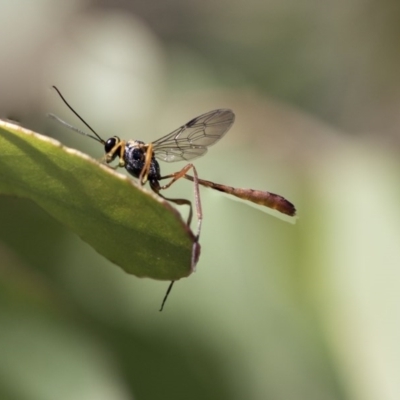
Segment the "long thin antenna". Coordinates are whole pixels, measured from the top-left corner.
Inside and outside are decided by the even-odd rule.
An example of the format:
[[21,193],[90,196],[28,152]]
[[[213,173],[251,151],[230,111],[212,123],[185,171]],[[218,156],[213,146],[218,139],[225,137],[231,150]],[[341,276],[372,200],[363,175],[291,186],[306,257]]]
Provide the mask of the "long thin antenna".
[[55,89],[60,97],[70,110],[80,119],[91,132],[95,134],[96,138],[83,132],[76,128],[75,128],[62,120],[54,115],[55,114],[49,114],[49,116],[57,120],[66,126],[77,132],[90,137],[98,141],[103,144],[105,144],[105,142],[89,124],[79,115],[67,101],[56,86],[51,86]]
[[87,133],[81,130],[66,122],[54,114],[50,113],[48,113],[47,116],[55,120],[66,127],[82,135],[87,136],[103,144],[104,144],[104,142],[99,140],[98,138]]

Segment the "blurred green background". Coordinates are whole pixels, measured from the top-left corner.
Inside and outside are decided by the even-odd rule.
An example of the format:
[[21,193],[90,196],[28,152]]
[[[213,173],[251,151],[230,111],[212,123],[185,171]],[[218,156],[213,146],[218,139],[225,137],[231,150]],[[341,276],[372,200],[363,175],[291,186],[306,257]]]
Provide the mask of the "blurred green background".
[[[18,119],[23,126],[55,137],[63,143],[100,159],[104,150],[93,141],[56,126],[44,116],[51,111],[75,125],[82,127],[50,88],[55,83],[80,114],[105,138],[114,135],[151,142],[200,114],[216,108],[233,108],[237,121],[227,136],[195,164],[201,177],[234,186],[264,189],[283,195],[297,206],[299,218],[294,225],[208,189],[202,190],[203,212],[202,253],[196,274],[176,284],[163,313],[157,312],[168,284],[126,275],[28,200],[0,197],[0,398],[5,400],[124,399],[173,399],[398,400],[400,396],[400,287],[399,137],[400,117],[399,3],[394,1],[298,2],[293,0],[113,1],[3,0],[0,4],[0,117]],[[167,194],[192,197],[192,185],[183,181]],[[162,171],[169,174],[183,165],[162,163]]]

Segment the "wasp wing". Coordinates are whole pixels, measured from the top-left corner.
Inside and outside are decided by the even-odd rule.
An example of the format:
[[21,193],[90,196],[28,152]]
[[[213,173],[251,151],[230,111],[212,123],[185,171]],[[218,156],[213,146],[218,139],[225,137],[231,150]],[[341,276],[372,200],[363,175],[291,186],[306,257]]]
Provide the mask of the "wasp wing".
[[217,109],[204,114],[198,117],[193,119],[184,125],[167,135],[157,140],[152,143],[155,157],[167,162],[171,162],[194,159],[203,155],[207,152],[207,148],[220,140],[233,124],[235,117],[234,113],[230,110],[226,109]]

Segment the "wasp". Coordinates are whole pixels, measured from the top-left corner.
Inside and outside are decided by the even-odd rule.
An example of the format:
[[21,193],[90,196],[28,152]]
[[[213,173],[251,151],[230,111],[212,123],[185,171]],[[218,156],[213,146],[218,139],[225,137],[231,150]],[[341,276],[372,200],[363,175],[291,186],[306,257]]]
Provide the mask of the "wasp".
[[[165,196],[160,192],[170,187],[173,183],[182,178],[192,181],[194,185],[194,195],[197,218],[197,231],[193,247],[191,267],[193,271],[199,258],[200,246],[198,245],[203,217],[199,191],[199,185],[214,189],[263,206],[269,207],[289,216],[294,216],[296,212],[295,206],[282,196],[266,191],[250,189],[236,188],[199,178],[195,166],[191,163],[186,164],[183,168],[174,173],[162,176],[158,160],[167,162],[190,161],[206,154],[209,147],[215,144],[224,136],[234,123],[236,117],[230,109],[217,109],[198,116],[170,133],[152,142],[148,143],[138,140],[124,140],[117,136],[113,136],[106,140],[102,139],[92,127],[70,106],[57,87],[53,86],[62,100],[67,106],[85,125],[92,132],[94,136],[78,129],[62,120],[53,114],[49,114],[50,117],[57,120],[62,124],[75,131],[91,138],[102,144],[105,152],[104,160],[108,165],[118,158],[118,167],[125,168],[129,174],[138,179],[141,185],[148,183],[153,191],[163,198],[176,204],[189,206],[189,213],[187,224],[191,224],[193,213],[191,201],[184,199],[172,199]],[[161,312],[175,281],[172,281],[164,297],[160,310]],[[160,182],[170,178],[168,183],[161,186]],[[192,169],[193,175],[187,174]]]

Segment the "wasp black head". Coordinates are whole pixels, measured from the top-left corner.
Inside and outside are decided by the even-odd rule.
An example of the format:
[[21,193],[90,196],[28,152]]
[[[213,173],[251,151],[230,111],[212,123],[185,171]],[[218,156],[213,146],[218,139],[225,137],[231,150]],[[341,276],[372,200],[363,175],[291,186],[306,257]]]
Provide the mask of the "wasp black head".
[[111,138],[110,138],[106,141],[104,145],[105,151],[107,153],[108,153],[113,150],[113,149],[120,141],[119,137],[115,136]]

